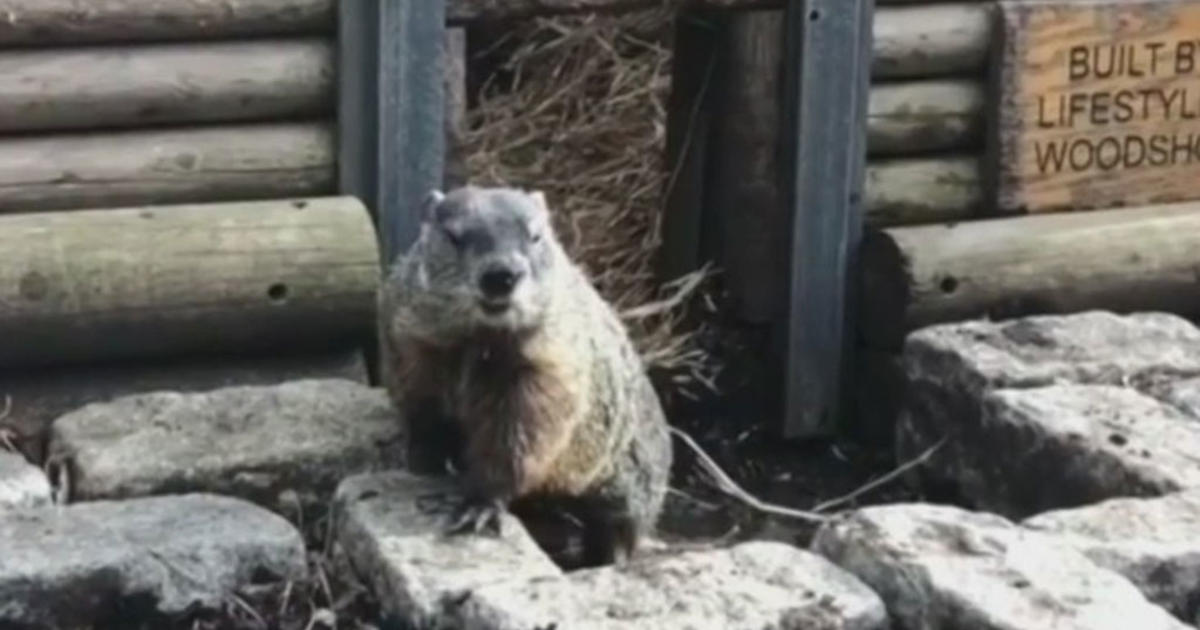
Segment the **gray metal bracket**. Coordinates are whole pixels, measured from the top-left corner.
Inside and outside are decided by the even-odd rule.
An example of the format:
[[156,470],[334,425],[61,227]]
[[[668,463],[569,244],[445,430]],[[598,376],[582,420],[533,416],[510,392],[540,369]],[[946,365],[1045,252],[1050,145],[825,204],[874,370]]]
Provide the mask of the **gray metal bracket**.
[[388,265],[415,240],[419,227],[418,209],[422,198],[431,188],[441,188],[445,155],[443,74],[444,38],[446,15],[445,0],[344,0],[338,3],[339,79],[338,114],[339,191],[359,197],[375,216],[384,265]]
[[832,433],[847,412],[848,385],[853,374],[854,318],[857,252],[862,233],[862,195],[866,150],[866,118],[870,79],[874,0],[789,0],[787,7],[787,60],[785,83],[784,190],[788,196],[792,221],[785,380],[784,432],[787,437],[811,437]]

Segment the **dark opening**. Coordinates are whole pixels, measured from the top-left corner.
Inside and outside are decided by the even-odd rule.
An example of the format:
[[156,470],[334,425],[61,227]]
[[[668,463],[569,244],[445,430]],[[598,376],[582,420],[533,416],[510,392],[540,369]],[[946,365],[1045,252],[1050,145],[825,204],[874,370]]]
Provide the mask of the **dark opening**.
[[278,283],[271,285],[268,289],[267,294],[270,299],[275,302],[281,302],[287,299],[288,295],[288,287],[282,283]]

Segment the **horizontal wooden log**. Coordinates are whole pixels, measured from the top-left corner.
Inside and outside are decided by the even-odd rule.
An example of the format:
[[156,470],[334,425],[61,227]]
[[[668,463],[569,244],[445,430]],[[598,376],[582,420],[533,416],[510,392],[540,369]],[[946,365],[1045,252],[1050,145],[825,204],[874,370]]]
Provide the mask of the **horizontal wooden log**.
[[174,123],[283,119],[321,115],[331,111],[334,88],[333,53],[331,42],[321,39],[277,40],[160,45],[0,51],[0,131],[31,131],[121,127]]
[[334,32],[334,0],[0,0],[0,45],[45,46],[78,45],[92,43],[177,40],[326,33]]
[[983,208],[983,198],[979,156],[951,156],[945,157],[893,159],[868,162],[864,185],[864,195],[867,225],[878,226],[922,224],[968,220],[977,216]]
[[981,148],[984,125],[984,87],[982,82],[968,79],[940,79],[932,80],[878,84],[871,88],[868,117],[868,150],[871,156],[906,155],[942,151],[955,151]]
[[982,75],[987,61],[993,37],[991,3],[959,2],[879,8],[876,12],[874,27],[874,53],[872,76],[877,79],[887,79],[963,75]]
[[[895,6],[881,6],[875,10],[872,73],[873,79],[922,78],[965,75],[982,77],[992,41],[991,3],[979,0],[918,4],[899,3]],[[605,0],[459,0],[449,4],[451,21],[510,18],[516,16],[586,10],[621,10],[662,4],[644,1],[624,2]],[[750,8],[771,9],[778,14],[782,2],[749,2],[745,0],[704,0],[696,2],[679,2],[678,6],[704,6],[716,8]]]
[[375,290],[379,277],[379,258],[372,221],[363,205],[352,196],[307,199],[0,215],[0,340],[0,366],[27,366],[287,347],[320,342],[328,344],[364,343],[372,338]]
[[1099,309],[1117,312],[1161,311],[1190,316],[1200,315],[1200,294],[1196,290],[1196,253],[1200,248],[1200,203],[1186,203],[1161,206],[1001,218],[946,226],[899,227],[870,233],[862,245],[861,333],[868,344],[881,349],[899,349],[907,332],[931,324],[982,317],[999,319],[1036,314],[1057,314]]
[[337,348],[328,350],[252,356],[196,357],[145,362],[107,363],[72,366],[56,366],[32,370],[24,368],[0,371],[0,399],[7,397],[11,405],[4,424],[16,430],[18,446],[28,458],[41,464],[44,452],[46,433],[51,423],[60,416],[81,406],[122,396],[157,391],[199,392],[223,387],[245,385],[270,385],[298,379],[319,378],[345,379],[366,384],[368,379],[363,353],[358,349]]
[[[530,16],[543,16],[587,12],[615,12],[641,10],[667,5],[682,9],[692,8],[707,9],[750,10],[779,9],[786,4],[785,0],[666,0],[566,0],[447,0],[447,17],[451,23],[485,20],[499,20]],[[929,4],[932,0],[876,0],[876,5],[900,5]],[[964,3],[984,4],[995,0],[958,0]]]
[[0,215],[6,212],[171,203],[261,199],[330,194],[335,190],[335,160],[332,130],[326,124],[288,123],[122,132],[36,137],[13,137],[0,139]]

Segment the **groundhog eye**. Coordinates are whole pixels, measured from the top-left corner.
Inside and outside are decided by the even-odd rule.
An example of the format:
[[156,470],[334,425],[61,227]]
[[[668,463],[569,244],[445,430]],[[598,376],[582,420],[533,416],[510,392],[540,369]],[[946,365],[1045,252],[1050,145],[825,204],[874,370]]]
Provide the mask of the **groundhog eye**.
[[530,235],[530,239],[532,243],[537,243],[541,241],[542,237],[542,233],[539,231],[535,231]]

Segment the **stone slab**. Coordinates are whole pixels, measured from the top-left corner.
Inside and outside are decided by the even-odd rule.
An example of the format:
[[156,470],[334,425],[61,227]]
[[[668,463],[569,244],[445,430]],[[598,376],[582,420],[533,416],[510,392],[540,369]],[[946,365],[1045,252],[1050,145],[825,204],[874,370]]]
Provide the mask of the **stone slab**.
[[18,454],[6,451],[0,446],[0,512],[13,508],[48,506],[52,501],[52,491],[49,481],[42,471],[28,462],[25,458]]
[[1081,552],[1097,564],[1120,573],[1133,583],[1152,601],[1166,608],[1179,618],[1200,627],[1200,489],[1149,499],[1114,499],[1086,507],[1044,513],[1022,522],[1023,526],[1041,532],[1060,536],[1063,543]]
[[236,589],[253,583],[306,578],[305,550],[301,536],[284,518],[242,500],[211,495],[195,494],[119,501],[103,501],[56,507],[0,511],[0,626],[65,628],[115,622],[117,614],[127,623],[141,615],[176,615],[198,607],[212,610],[229,600]]
[[273,385],[293,380],[340,378],[367,384],[369,380],[363,353],[356,349],[343,348],[328,350],[310,349],[267,356],[193,357],[173,359],[0,370],[1,396],[9,395],[12,405],[4,423],[16,431],[20,438],[18,444],[27,457],[39,464],[44,454],[50,426],[55,419],[87,404],[111,400],[118,397],[157,391],[198,392],[227,387],[253,385]]
[[814,539],[812,548],[861,579],[884,599],[896,627],[989,630],[1052,628],[1059,630],[1184,630],[1190,627],[1146,599],[1130,581],[1043,535],[1023,529],[1000,516],[926,504],[899,504],[857,510],[822,527]]
[[94,403],[60,417],[52,427],[50,457],[71,462],[71,501],[121,498],[182,492],[203,491],[237,496],[274,507],[281,492],[296,492],[305,503],[328,500],[340,479],[354,473],[404,465],[400,425],[384,392],[345,379],[312,379],[265,386],[239,386],[198,393],[156,392],[127,396],[103,403]]
[[352,476],[340,483],[335,496],[338,539],[354,569],[373,590],[386,614],[400,619],[411,627],[441,627],[434,624],[452,614],[458,603],[472,592],[489,585],[562,575],[561,571],[538,546],[514,516],[503,515],[501,536],[475,535],[449,537],[443,534],[445,515],[424,511],[418,505],[418,498],[425,494],[454,492],[453,484],[445,480],[417,477],[403,470]]
[[1002,514],[1023,517],[1053,509],[1081,506],[1115,497],[1156,496],[1200,485],[1200,423],[1180,413],[1177,409],[1128,388],[1103,385],[1057,385],[1039,388],[997,390],[984,395],[979,428],[964,428],[961,449],[970,456],[955,473],[977,507]]
[[471,593],[458,609],[455,627],[497,630],[535,630],[549,628],[599,630],[679,628],[725,630],[886,630],[889,621],[881,599],[860,581],[817,555],[781,543],[752,542],[725,549],[677,553],[632,563],[619,569],[611,566],[574,572],[564,577],[549,577],[487,586]]
[[[1177,405],[1162,405],[1138,395],[1159,396],[1177,382],[1200,376],[1200,330],[1177,316],[1154,313],[1120,316],[1100,311],[1061,316],[1040,316],[1000,322],[972,321],[931,327],[911,334],[903,358],[906,377],[906,401],[896,426],[897,459],[908,462],[945,439],[938,452],[911,479],[921,484],[928,495],[952,500],[1014,518],[1128,494],[1147,494],[1144,487],[1132,492],[1128,486],[1140,480],[1095,480],[1084,493],[1078,485],[1044,484],[1046,478],[1089,477],[1086,468],[1118,454],[1124,458],[1121,470],[1146,468],[1139,459],[1161,457],[1158,467],[1171,482],[1152,484],[1159,492],[1187,486],[1196,476],[1193,447],[1200,423]],[[1092,392],[1104,397],[1115,415],[1105,419],[1088,399]],[[1053,389],[1071,385],[1111,387],[1088,390]],[[1042,446],[1057,452],[1067,449],[1068,456],[1056,461]],[[1154,412],[1143,421],[1138,415],[1150,409]],[[1106,431],[1116,426],[1121,429],[1116,437]]]

